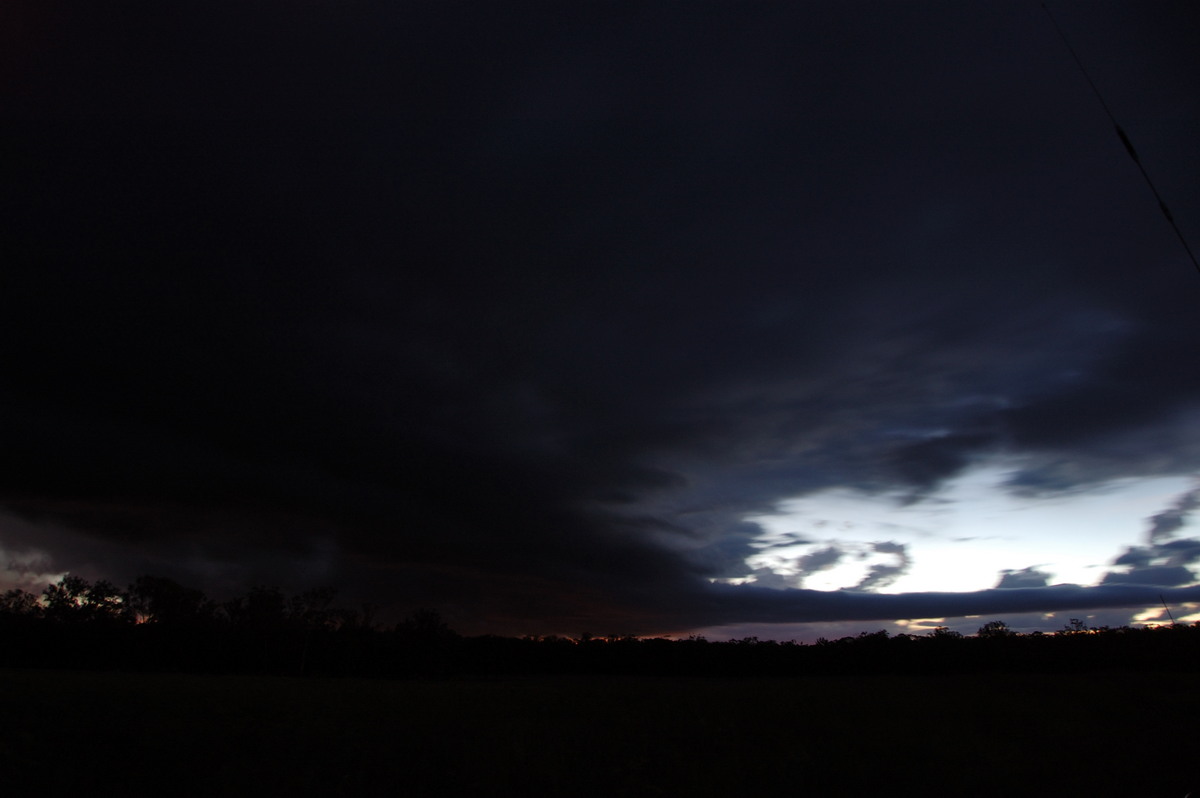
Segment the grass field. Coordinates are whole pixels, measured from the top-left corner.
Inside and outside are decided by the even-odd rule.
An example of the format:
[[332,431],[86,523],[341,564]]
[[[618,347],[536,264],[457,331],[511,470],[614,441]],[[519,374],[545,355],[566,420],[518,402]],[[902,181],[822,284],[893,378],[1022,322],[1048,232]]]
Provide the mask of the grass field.
[[891,677],[717,680],[582,678],[486,681],[385,681],[4,671],[0,673],[0,793],[13,796],[114,795],[402,796],[455,795],[735,796],[768,790],[790,796],[854,796],[907,793],[964,796],[1167,796],[1200,795],[1197,749],[1200,689],[1194,677],[1162,675]]

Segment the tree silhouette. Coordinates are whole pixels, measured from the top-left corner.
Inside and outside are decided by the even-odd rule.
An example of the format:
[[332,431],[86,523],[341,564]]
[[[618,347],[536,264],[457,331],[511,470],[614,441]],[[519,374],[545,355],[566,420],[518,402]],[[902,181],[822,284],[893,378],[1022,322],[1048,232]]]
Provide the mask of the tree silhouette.
[[945,641],[948,640],[956,640],[964,637],[961,633],[944,626],[937,626],[927,634],[930,639]]
[[0,595],[0,617],[13,618],[30,618],[42,616],[43,607],[39,600],[38,595],[21,589],[11,589]]
[[1091,631],[1085,621],[1077,618],[1071,618],[1069,622],[1057,633],[1065,635],[1085,634]]
[[128,612],[135,622],[171,625],[185,624],[212,618],[216,609],[215,604],[207,599],[201,591],[183,586],[168,578],[152,576],[140,576],[127,590]]
[[125,595],[109,581],[101,580],[93,584],[81,577],[69,575],[49,585],[43,590],[42,599],[45,609],[45,617],[54,621],[68,623],[80,623],[92,621],[117,621],[125,610]]
[[1015,632],[1009,628],[1005,622],[1001,621],[991,621],[980,627],[977,632],[977,637],[988,639],[995,639],[1006,638],[1014,636]]
[[453,631],[436,610],[424,608],[415,611],[404,620],[397,624],[395,631],[397,636],[410,641],[420,643],[444,643],[455,639],[459,636]]
[[807,645],[748,637],[716,643],[694,636],[679,640],[628,635],[564,637],[549,635],[461,637],[433,609],[419,609],[389,628],[375,623],[373,605],[358,611],[335,607],[332,588],[317,588],[289,596],[276,587],[257,586],[218,605],[196,590],[162,577],[140,576],[124,593],[103,579],[93,584],[78,576],[66,576],[37,594],[14,588],[0,594],[0,665],[8,667],[57,667],[234,673],[387,676],[439,676],[465,674],[620,674],[716,676],[838,674],[963,673],[986,671],[1084,672],[1101,667],[1141,670],[1200,668],[1200,624],[1149,627],[1091,628],[1077,618],[1056,634],[1018,633],[1001,621],[987,622],[970,638],[942,625],[923,635],[867,633]]

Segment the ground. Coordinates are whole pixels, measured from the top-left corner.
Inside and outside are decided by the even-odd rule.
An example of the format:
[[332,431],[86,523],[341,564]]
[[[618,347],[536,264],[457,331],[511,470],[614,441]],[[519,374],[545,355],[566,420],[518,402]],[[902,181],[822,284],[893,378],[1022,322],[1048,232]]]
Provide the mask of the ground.
[[766,679],[553,678],[455,681],[388,681],[23,671],[1,671],[0,691],[5,727],[0,743],[0,768],[8,795],[481,795],[726,796],[784,789],[791,796],[858,796],[882,790],[956,796],[1068,795],[1159,796],[1178,798],[1200,787],[1189,761],[1200,690],[1194,679],[1166,675],[1094,674],[1083,676],[1003,675]]

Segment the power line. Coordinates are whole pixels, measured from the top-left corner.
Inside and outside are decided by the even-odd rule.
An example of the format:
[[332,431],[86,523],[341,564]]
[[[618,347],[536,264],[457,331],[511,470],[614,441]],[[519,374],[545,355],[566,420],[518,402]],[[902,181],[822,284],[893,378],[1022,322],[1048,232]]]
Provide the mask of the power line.
[[1166,602],[1164,597],[1160,593],[1160,600],[1164,607],[1173,627],[1175,624],[1175,620]]
[[1200,264],[1175,220],[1167,205],[1154,184],[1128,136],[1118,122],[1063,30],[1046,4],[1040,3],[1046,14],[1112,123],[1117,134],[1127,152],[1138,168],[1157,201],[1161,212],[1171,226],[1195,268],[1200,272]]

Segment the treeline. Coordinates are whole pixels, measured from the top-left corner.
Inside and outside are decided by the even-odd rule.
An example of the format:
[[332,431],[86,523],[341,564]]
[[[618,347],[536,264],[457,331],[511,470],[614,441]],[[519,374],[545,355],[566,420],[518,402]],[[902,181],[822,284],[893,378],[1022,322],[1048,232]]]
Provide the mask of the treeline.
[[38,594],[12,589],[0,596],[0,667],[341,676],[471,676],[605,674],[687,676],[926,674],[996,671],[1071,672],[1103,670],[1200,671],[1200,624],[1147,627],[1091,628],[1076,619],[1054,634],[1018,634],[998,620],[984,625],[969,637],[942,627],[924,635],[890,635],[884,631],[807,644],[748,638],[718,642],[695,636],[684,639],[642,638],[630,635],[589,636],[465,637],[452,631],[434,610],[420,610],[394,625],[377,624],[369,606],[355,611],[334,606],[334,590],[317,589],[290,596],[273,587],[258,587],[222,603],[163,577],[143,576],[123,590],[103,580],[94,583],[69,575]]

